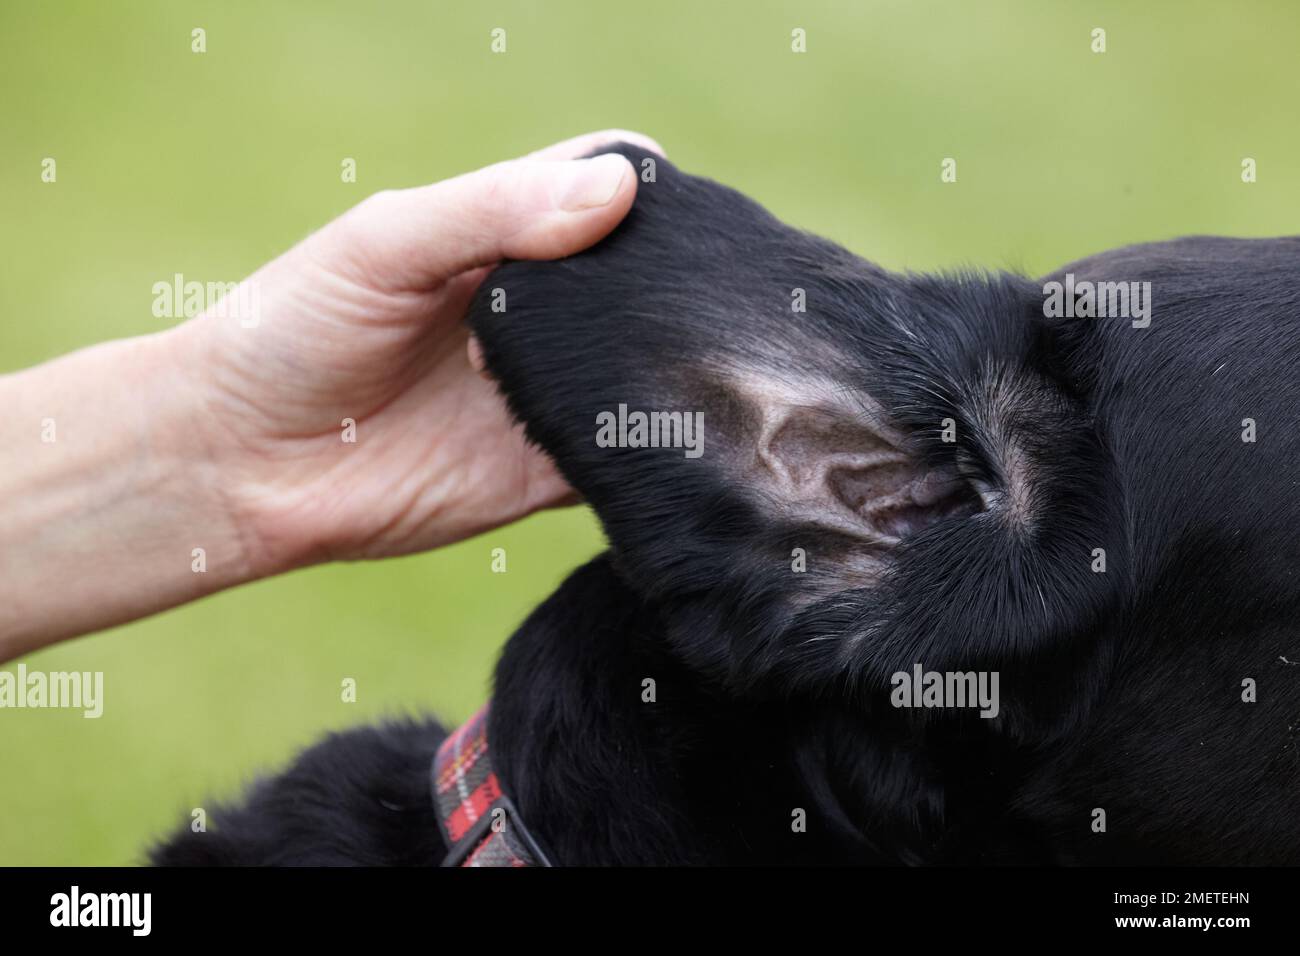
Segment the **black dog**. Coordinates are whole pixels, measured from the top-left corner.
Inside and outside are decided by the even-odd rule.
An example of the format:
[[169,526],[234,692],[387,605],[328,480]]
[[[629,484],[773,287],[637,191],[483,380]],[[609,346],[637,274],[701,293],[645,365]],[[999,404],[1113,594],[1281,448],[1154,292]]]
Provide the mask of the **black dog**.
[[[483,284],[470,319],[514,412],[601,516],[611,549],[576,573],[513,635],[498,665],[488,735],[498,779],[545,854],[559,864],[1048,862],[1300,863],[1300,649],[1296,530],[1300,523],[1296,420],[1300,391],[1300,240],[1185,239],[1104,253],[1061,270],[1065,312],[1040,283],[1008,275],[940,277],[890,275],[831,243],[784,226],[747,198],[632,147],[617,147],[643,174],[634,210],[608,240],[560,263],[506,263]],[[198,835],[185,830],[153,853],[160,864],[438,864],[447,852],[430,796],[429,763],[445,732],[431,722],[335,734]],[[910,690],[930,672],[996,678],[997,706],[980,709]],[[1079,292],[1107,282],[1150,283],[1146,319],[1083,317],[1117,287]],[[680,412],[654,419],[658,448],[641,431],[598,442],[601,424],[639,412]],[[698,411],[705,425],[703,448],[667,447]]]

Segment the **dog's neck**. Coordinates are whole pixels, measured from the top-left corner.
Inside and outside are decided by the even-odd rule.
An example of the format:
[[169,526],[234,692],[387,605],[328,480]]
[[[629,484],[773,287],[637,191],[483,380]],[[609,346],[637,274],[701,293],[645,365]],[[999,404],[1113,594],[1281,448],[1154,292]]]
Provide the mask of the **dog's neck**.
[[[988,846],[953,848],[952,840],[962,839],[960,817],[994,813],[986,803],[1006,796],[1000,781],[958,806],[949,805],[934,760],[936,740],[932,734],[924,748],[897,716],[856,712],[850,708],[793,701],[740,702],[682,666],[669,650],[657,615],[632,593],[602,556],[578,571],[526,621],[509,643],[497,668],[490,732],[503,785],[552,858],[560,864],[922,862],[940,856],[976,858],[1018,856],[1000,837]],[[984,741],[955,741],[949,751],[965,762],[989,756]]]

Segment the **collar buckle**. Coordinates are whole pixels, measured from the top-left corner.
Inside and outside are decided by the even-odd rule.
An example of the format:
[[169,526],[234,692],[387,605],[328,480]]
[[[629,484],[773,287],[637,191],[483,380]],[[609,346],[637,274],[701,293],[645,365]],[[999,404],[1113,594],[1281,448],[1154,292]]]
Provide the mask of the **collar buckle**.
[[[471,854],[495,835],[505,838],[507,827],[512,837],[532,856],[532,865],[547,867],[554,866],[524,824],[520,815],[508,797],[502,795],[494,803],[487,813],[483,814],[464,835],[460,840],[453,844],[440,865],[444,867],[461,867]],[[498,810],[503,814],[498,819]]]

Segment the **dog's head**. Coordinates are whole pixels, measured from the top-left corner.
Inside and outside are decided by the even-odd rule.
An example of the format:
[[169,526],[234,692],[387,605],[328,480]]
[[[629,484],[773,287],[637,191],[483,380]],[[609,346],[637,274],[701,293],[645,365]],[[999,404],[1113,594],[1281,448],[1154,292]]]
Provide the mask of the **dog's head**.
[[[1167,431],[1188,413],[1170,396],[1193,375],[1174,323],[1138,330],[1123,320],[1068,321],[1045,317],[1043,285],[1011,276],[916,277],[887,273],[831,243],[782,224],[748,198],[637,148],[617,146],[642,175],[636,204],[618,230],[591,250],[554,263],[509,262],[487,278],[471,312],[472,326],[513,410],[603,521],[618,568],[628,583],[661,611],[683,660],[741,692],[875,693],[898,670],[996,670],[1038,675],[1035,706],[1076,708],[1079,673],[1092,672],[1115,647],[1096,638],[1100,620],[1118,620],[1142,600],[1140,575],[1157,573],[1164,548],[1195,530],[1189,513],[1222,497],[1196,483],[1208,460],[1189,461],[1188,438]],[[1229,414],[1219,434],[1224,448],[1238,437]],[[1065,674],[1077,691],[1058,700]]]

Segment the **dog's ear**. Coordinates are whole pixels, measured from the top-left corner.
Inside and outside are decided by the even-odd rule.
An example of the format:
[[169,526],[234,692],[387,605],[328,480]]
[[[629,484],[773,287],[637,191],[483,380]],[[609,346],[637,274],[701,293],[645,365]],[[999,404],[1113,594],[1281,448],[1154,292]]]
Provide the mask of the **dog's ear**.
[[870,299],[884,290],[883,274],[829,244],[785,227],[747,199],[714,183],[683,175],[661,158],[634,148],[618,147],[644,174],[635,207],[614,235],[592,250],[559,263],[511,263],[491,275],[480,291],[471,318],[488,363],[533,439],[546,448],[604,521],[620,562],[653,598],[679,594],[708,582],[692,567],[689,581],[677,579],[672,549],[735,528],[778,523],[840,536],[864,573],[878,564],[874,558],[947,514],[979,510],[978,495],[954,470],[923,459],[868,391],[855,387],[851,342],[835,343],[835,329],[851,329],[854,293]]
[[[1058,590],[1050,603],[1030,579],[1008,582],[1005,575],[1035,568],[1027,549],[1077,548],[1086,569],[1087,541],[1062,505],[1074,492],[1070,470],[1092,451],[1069,395],[1035,370],[1031,294],[1014,279],[915,279],[891,275],[825,241],[783,225],[750,200],[713,182],[683,174],[658,156],[620,145],[642,177],[633,209],[611,236],[588,251],[555,263],[507,263],[484,281],[471,312],[471,324],[513,410],[602,519],[619,570],[633,588],[701,630],[727,635],[722,647],[685,644],[688,657],[731,672],[771,672],[844,629],[878,633],[887,617],[895,623],[888,640],[840,642],[833,666],[844,667],[848,645],[876,661],[954,658],[954,628],[989,628],[966,646],[1006,645],[1076,625]],[[984,625],[963,620],[968,593],[994,607]]]

